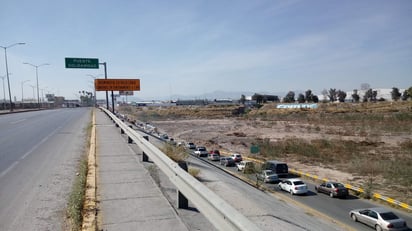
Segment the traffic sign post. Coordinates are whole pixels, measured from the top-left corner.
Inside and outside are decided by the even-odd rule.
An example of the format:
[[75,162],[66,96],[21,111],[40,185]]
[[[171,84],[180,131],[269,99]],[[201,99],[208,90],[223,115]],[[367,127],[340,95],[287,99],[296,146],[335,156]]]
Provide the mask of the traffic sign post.
[[70,58],[66,57],[65,60],[65,67],[67,68],[71,68],[90,69],[99,69],[99,62],[97,58]]

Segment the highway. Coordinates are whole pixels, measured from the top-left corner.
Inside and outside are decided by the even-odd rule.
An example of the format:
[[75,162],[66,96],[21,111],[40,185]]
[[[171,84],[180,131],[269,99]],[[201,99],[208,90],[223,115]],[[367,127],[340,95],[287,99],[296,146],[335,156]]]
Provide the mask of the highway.
[[[366,226],[361,223],[353,222],[348,215],[350,210],[359,208],[380,207],[385,206],[376,202],[365,200],[352,195],[345,199],[331,198],[328,195],[320,193],[318,194],[315,189],[315,183],[302,178],[304,182],[308,185],[309,191],[306,195],[290,195],[290,193],[280,190],[276,184],[270,183],[266,183],[265,186],[275,191],[275,194],[279,196],[286,197],[289,199],[297,201],[326,215],[333,219],[338,221],[355,230],[372,230],[367,226]],[[207,160],[207,158],[201,158],[205,161],[220,168],[230,171],[234,174],[238,174],[247,177],[242,173],[237,171],[236,167],[223,167],[218,164],[220,163]],[[399,216],[406,220],[410,228],[412,221],[412,216],[405,212],[395,209],[391,209]],[[257,178],[251,177],[254,181]]]
[[[263,230],[302,230],[306,231],[311,230],[346,230],[344,226],[339,226],[329,219],[325,219],[317,216],[309,211],[306,211],[295,204],[269,193],[263,192],[231,175],[213,165],[219,162],[208,162],[205,157],[200,159],[191,155],[188,160],[189,167],[200,169],[200,181],[204,183],[209,188],[256,224]],[[153,137],[148,140],[159,147],[165,144],[162,141]],[[229,168],[234,172],[236,168]]]
[[[287,229],[291,229],[294,224],[296,226],[292,229],[301,228],[301,223],[308,230],[321,230],[318,225],[311,225],[305,220],[304,216],[297,219],[295,214],[291,215],[288,211],[292,209],[281,209],[281,213],[279,213],[279,200],[287,203],[287,201],[295,201],[301,204],[305,207],[310,208],[342,224],[349,229],[365,231],[372,229],[368,226],[352,221],[349,216],[349,211],[353,209],[373,207],[387,207],[392,210],[399,216],[407,221],[409,227],[411,227],[412,221],[412,216],[406,212],[389,207],[375,202],[362,199],[352,195],[345,199],[331,198],[327,195],[322,193],[318,194],[315,189],[315,183],[303,178],[304,182],[308,185],[309,191],[306,195],[291,195],[278,189],[277,184],[265,184],[265,186],[276,192],[272,193],[264,193],[247,184],[242,182],[238,179],[231,176],[226,172],[231,172],[231,174],[246,177],[243,173],[238,172],[235,167],[222,167],[218,161],[210,161],[204,157],[200,158],[191,156],[188,162],[201,170],[201,174],[204,179],[204,183],[223,198],[231,202],[232,206],[240,210],[241,212],[263,228],[272,222],[278,225],[283,222],[290,222]],[[260,220],[261,214],[271,214],[271,219]],[[242,198],[241,200],[237,199],[233,202],[232,198]],[[155,138],[150,140],[154,142]],[[300,223],[301,220],[306,222]]]
[[0,230],[62,230],[66,204],[76,172],[80,158],[83,153],[86,142],[86,129],[91,121],[90,108],[75,108],[73,109],[62,109],[38,111],[0,115],[0,226]]

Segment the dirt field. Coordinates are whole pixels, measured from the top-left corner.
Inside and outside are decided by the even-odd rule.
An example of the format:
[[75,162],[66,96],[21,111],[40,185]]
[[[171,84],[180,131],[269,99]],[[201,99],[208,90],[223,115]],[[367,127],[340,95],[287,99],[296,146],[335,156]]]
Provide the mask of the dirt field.
[[[177,141],[193,142],[198,145],[202,145],[210,149],[220,149],[262,159],[276,159],[286,161],[290,167],[325,178],[351,184],[371,190],[412,205],[412,102],[403,102],[386,103],[352,104],[320,104],[320,108],[311,110],[291,109],[276,109],[274,104],[268,104],[258,109],[246,109],[245,113],[239,115],[234,113],[239,106],[223,106],[154,108],[120,107],[119,111],[130,119],[145,122],[149,122],[155,126],[159,133],[166,133]],[[260,146],[261,154],[250,154],[250,148],[252,144]]]

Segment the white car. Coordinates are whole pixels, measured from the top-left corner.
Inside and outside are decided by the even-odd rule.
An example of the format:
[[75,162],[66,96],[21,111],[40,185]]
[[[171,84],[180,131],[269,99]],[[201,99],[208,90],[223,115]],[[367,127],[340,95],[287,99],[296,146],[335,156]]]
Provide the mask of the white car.
[[202,146],[198,146],[196,149],[196,151],[194,151],[194,154],[199,157],[206,157],[208,156],[208,152],[206,148]]
[[296,194],[305,194],[308,192],[308,188],[306,184],[300,179],[298,178],[294,178],[296,179],[288,179],[281,181],[278,185],[279,189],[286,191],[293,195]]

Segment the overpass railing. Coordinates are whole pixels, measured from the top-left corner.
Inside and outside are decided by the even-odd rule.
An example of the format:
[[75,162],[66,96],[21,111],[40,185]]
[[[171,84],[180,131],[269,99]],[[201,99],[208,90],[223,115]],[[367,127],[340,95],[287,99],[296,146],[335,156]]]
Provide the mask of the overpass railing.
[[101,108],[114,122],[121,130],[121,132],[127,134],[129,141],[131,140],[136,143],[139,147],[164,173],[184,196],[193,203],[200,212],[219,230],[248,230],[246,231],[260,230],[256,225],[203,184],[196,179],[183,169],[175,162],[168,157],[161,151],[133,129],[125,124],[122,120],[118,118],[112,113],[105,108]]

